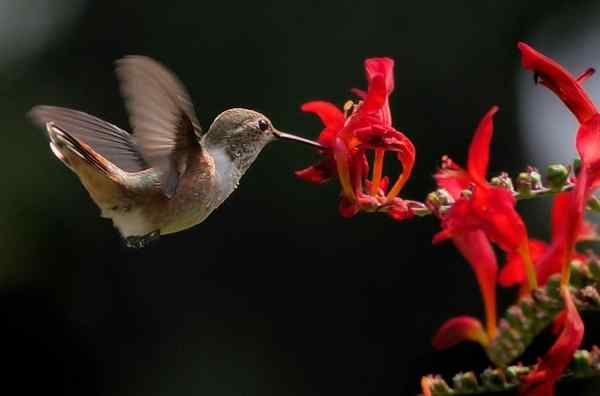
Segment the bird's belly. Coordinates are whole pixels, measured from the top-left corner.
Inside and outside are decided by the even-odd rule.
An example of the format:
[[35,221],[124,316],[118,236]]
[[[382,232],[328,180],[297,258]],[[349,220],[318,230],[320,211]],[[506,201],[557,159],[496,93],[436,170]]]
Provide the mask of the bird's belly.
[[131,209],[129,210],[109,210],[104,212],[102,216],[112,219],[114,226],[118,229],[122,236],[126,238],[132,236],[144,236],[157,230],[144,214],[142,210],[138,209]]

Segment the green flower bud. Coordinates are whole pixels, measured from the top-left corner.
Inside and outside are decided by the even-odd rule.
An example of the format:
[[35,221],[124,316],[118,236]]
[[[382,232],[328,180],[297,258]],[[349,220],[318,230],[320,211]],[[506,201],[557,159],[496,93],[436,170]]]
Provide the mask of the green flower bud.
[[562,164],[550,164],[547,169],[547,181],[549,186],[552,191],[561,191],[564,186],[567,182],[570,171],[569,167]]
[[510,177],[507,173],[503,172],[501,174],[491,179],[490,184],[494,185],[495,186],[504,188],[512,192],[514,192],[514,187],[512,181]]

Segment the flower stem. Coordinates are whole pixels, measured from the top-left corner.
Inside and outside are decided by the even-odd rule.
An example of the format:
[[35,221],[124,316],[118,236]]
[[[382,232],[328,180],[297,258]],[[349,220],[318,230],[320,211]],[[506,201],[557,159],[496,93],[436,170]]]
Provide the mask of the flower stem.
[[382,178],[385,149],[381,149],[377,148],[379,149],[375,149],[375,157],[374,162],[373,177],[371,185],[371,195],[376,196],[379,190],[379,186]]
[[[467,372],[462,372],[454,376],[451,387],[440,375],[428,375],[421,379],[422,396],[436,396],[485,394],[495,392],[504,392],[518,389],[522,382],[522,378],[534,370],[535,366],[514,365],[506,368],[489,368],[478,375],[471,371]],[[596,363],[600,358],[600,348],[594,347],[590,350],[579,350],[574,353],[570,366],[558,381],[567,381],[586,378],[600,377],[600,368]]]

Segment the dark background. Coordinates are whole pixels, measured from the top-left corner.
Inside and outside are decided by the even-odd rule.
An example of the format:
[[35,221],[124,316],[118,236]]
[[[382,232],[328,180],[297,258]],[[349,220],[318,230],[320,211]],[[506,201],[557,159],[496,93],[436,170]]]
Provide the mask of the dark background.
[[[390,56],[396,60],[396,90],[392,98],[393,123],[413,140],[418,152],[415,171],[402,196],[420,200],[435,187],[431,176],[444,153],[463,163],[472,132],[480,117],[494,104],[501,105],[492,151],[492,170],[516,172],[527,164],[517,138],[515,78],[521,73],[516,45],[547,18],[579,12],[588,3],[575,1],[479,2],[301,2],[103,1],[63,0],[54,4],[75,15],[38,48],[0,63],[0,113],[2,124],[0,200],[0,357],[5,364],[1,386],[18,385],[21,395],[47,391],[67,395],[415,395],[421,375],[433,372],[449,373],[487,367],[484,354],[475,345],[462,345],[444,353],[432,352],[430,337],[444,320],[459,313],[482,317],[480,295],[469,267],[449,243],[431,247],[430,241],[439,226],[432,217],[397,223],[383,216],[361,215],[348,221],[337,213],[338,185],[314,186],[295,179],[293,172],[318,158],[309,148],[279,143],[269,146],[243,179],[240,188],[200,226],[162,239],[156,246],[140,251],[124,249],[111,223],[98,217],[98,211],[75,176],[51,155],[43,133],[29,124],[24,114],[35,104],[52,104],[82,109],[126,128],[127,120],[113,72],[113,61],[126,54],[147,54],[170,66],[188,87],[204,127],[225,108],[243,106],[267,113],[279,128],[315,138],[322,127],[315,117],[299,112],[301,103],[320,98],[342,105],[352,87],[365,87],[362,61],[369,56]],[[23,1],[10,19],[18,28],[11,47],[22,49],[31,26],[39,26],[50,13],[44,1]],[[593,394],[599,383],[572,384],[569,394]],[[531,226],[546,225],[547,214],[526,217]],[[550,338],[540,341],[527,362],[547,348]],[[598,341],[590,321],[585,346]],[[534,202],[519,207],[531,210]]]

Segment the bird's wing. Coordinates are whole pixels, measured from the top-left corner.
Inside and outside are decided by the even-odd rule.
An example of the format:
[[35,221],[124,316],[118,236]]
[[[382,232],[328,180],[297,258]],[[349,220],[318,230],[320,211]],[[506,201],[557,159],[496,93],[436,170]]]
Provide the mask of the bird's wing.
[[202,130],[196,117],[191,99],[180,81],[166,68],[151,58],[140,56],[126,56],[116,62],[116,72],[120,82],[121,92],[125,100],[135,141],[139,147],[144,159],[161,173],[161,186],[164,194],[169,198],[174,195],[181,176],[184,173],[188,154],[198,148]]
[[36,125],[46,129],[47,122],[52,122],[61,129],[90,147],[93,150],[121,169],[128,172],[136,172],[141,171],[149,167],[137,150],[132,140],[132,135],[116,126],[86,113],[66,108],[49,106],[36,106],[30,111],[29,116]]

